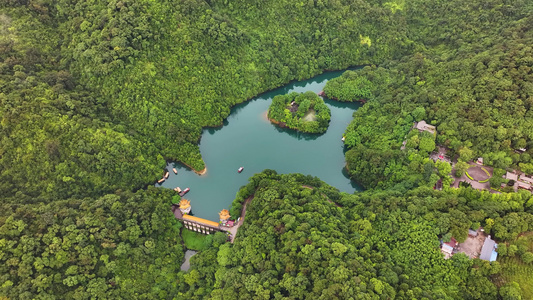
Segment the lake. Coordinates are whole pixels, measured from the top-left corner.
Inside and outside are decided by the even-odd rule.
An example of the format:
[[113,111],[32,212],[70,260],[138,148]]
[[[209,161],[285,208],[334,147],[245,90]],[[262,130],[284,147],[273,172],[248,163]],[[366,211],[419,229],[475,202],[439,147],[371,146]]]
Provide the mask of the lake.
[[[241,186],[246,185],[249,177],[266,169],[272,169],[280,173],[298,173],[315,176],[343,192],[351,193],[362,190],[360,186],[350,180],[345,170],[344,147],[341,138],[355,111],[360,107],[360,103],[346,103],[325,99],[325,103],[331,108],[331,121],[327,132],[321,135],[300,133],[293,130],[280,128],[266,120],[266,113],[273,97],[281,94],[310,91],[317,93],[321,91],[328,80],[339,76],[345,71],[336,71],[325,73],[304,81],[292,82],[283,87],[264,93],[251,100],[233,107],[230,115],[221,127],[204,129],[200,143],[200,150],[207,168],[207,174],[200,176],[178,162],[167,165],[171,175],[164,183],[155,185],[173,189],[178,186],[182,189],[189,187],[191,191],[183,197],[191,201],[192,212],[195,216],[215,221],[219,220],[218,215],[219,211],[230,206]],[[236,172],[240,166],[245,167],[242,173]],[[178,171],[177,176],[171,171],[174,166]]]

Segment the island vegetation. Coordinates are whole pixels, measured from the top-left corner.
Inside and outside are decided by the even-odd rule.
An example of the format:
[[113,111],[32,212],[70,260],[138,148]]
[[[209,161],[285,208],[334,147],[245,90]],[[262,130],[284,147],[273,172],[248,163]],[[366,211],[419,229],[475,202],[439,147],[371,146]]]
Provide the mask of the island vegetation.
[[268,111],[268,117],[270,121],[283,127],[286,127],[300,131],[310,133],[323,133],[327,130],[331,116],[331,112],[321,97],[310,91],[303,93],[298,93],[294,92],[286,95],[279,95],[274,97]]
[[[529,190],[516,191],[500,176],[513,169],[533,174],[533,1],[520,0],[299,1],[281,0],[250,1],[26,0],[0,1],[0,299],[19,299],[532,299],[533,203]],[[220,126],[234,105],[293,80],[309,78],[326,70],[341,70],[353,66],[366,66],[329,82],[324,91],[327,96],[342,101],[365,101],[345,132],[346,158],[350,176],[368,190],[354,195],[340,193],[317,178],[298,174],[279,175],[269,170],[251,177],[250,182],[238,192],[230,213],[239,216],[244,201],[253,197],[234,244],[224,243],[220,234],[205,238],[185,233],[189,247],[203,250],[192,258],[189,272],[179,272],[184,250],[180,227],[170,210],[175,192],[149,186],[162,177],[167,161],[180,161],[198,172],[205,168],[198,145],[203,126]],[[498,260],[491,263],[457,254],[446,261],[438,249],[440,240],[465,239],[468,230],[482,226],[500,245]],[[490,184],[504,193],[496,194],[465,187],[449,188],[450,174],[463,174],[477,156],[494,169]],[[427,157],[439,145],[447,148],[456,165]],[[423,120],[436,127],[436,134],[413,130],[414,123]],[[438,181],[444,182],[442,191],[432,189]]]

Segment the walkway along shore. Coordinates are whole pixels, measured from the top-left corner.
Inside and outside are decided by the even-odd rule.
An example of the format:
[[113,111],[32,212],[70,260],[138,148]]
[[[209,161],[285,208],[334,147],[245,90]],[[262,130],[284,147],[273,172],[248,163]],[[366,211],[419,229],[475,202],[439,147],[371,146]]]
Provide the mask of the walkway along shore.
[[247,205],[251,202],[254,197],[254,195],[251,196],[245,200],[241,213],[241,215],[238,222],[232,227],[227,230],[230,234],[230,242],[233,243],[238,231],[239,227],[244,223],[244,219],[245,219]]

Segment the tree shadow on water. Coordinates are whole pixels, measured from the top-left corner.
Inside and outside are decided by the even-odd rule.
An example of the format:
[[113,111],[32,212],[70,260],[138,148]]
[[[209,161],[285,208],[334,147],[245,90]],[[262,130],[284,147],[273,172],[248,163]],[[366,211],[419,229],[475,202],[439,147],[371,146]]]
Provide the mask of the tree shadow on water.
[[349,172],[345,166],[343,166],[341,171],[344,177],[345,177],[350,180],[350,183],[351,187],[355,189],[355,192],[359,192],[364,191],[364,188],[356,182],[350,178]]
[[228,125],[229,123],[227,119],[224,119],[222,125],[217,127],[209,127],[205,129],[204,130],[208,132],[208,133],[212,135],[216,133],[216,132],[220,130],[224,127]]
[[271,124],[277,131],[281,133],[285,133],[299,140],[309,140],[307,141],[315,140],[321,136],[325,134],[323,133],[317,134],[307,133],[301,132],[297,130],[291,129],[287,127],[279,127],[281,126],[275,124]]

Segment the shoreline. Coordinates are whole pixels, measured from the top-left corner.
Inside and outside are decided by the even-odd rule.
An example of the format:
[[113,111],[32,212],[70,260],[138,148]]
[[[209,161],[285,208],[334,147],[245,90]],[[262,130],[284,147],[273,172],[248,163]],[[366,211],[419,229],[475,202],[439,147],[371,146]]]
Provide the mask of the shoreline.
[[189,165],[183,162],[179,162],[181,163],[190,169],[198,175],[203,176],[201,175],[205,175],[207,171],[207,167],[205,165],[204,169],[203,169],[199,171],[195,169]]
[[276,120],[272,119],[268,117],[269,110],[268,110],[262,115],[266,118],[265,119],[272,123],[281,126],[279,127],[288,128],[290,127],[279,125],[283,122],[280,122]]
[[282,123],[278,121],[267,117],[267,120],[273,124],[275,124],[281,127],[287,127],[285,126],[281,126],[280,124]]
[[328,99],[333,100],[340,102],[358,102],[364,104],[366,104],[367,101],[364,99],[355,100],[347,101],[340,100],[336,97],[331,97],[326,94],[322,91],[317,95],[324,97]]
[[[367,66],[371,66],[371,64],[365,64],[361,65],[356,65],[350,66],[346,68],[334,69],[323,69],[318,73],[308,78],[302,79],[293,79],[276,87],[266,89],[258,93],[253,96],[248,97],[243,100],[236,103],[230,106],[230,110],[236,106],[250,101],[253,99],[258,97],[264,94],[275,90],[292,83],[311,79],[311,78],[325,74],[325,73],[342,71],[343,73],[349,70],[356,70],[361,69]],[[217,125],[202,125],[202,131],[204,127],[205,128],[218,128],[224,126],[223,122],[229,118],[229,113],[228,116],[224,117],[221,123]],[[336,100],[343,103],[347,101]],[[231,115],[231,110],[230,113]]]
[[270,121],[269,117],[268,119],[268,114],[269,110],[268,110],[263,113],[261,115],[263,121]]

